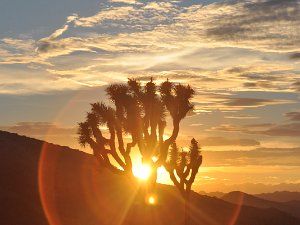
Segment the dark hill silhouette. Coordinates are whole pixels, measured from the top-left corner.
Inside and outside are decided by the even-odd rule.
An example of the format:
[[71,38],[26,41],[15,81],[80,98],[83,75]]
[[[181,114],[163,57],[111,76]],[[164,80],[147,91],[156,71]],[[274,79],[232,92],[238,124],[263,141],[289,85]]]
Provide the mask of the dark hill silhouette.
[[[177,190],[173,186],[157,185],[157,204],[153,206],[144,204],[144,188],[129,182],[127,178],[113,174],[108,171],[99,169],[97,162],[93,156],[79,151],[11,133],[0,131],[0,224],[19,225],[48,225],[47,219],[42,206],[44,204],[49,219],[56,225],[127,225],[148,224],[165,225],[169,224],[176,225],[183,224],[183,202]],[[300,220],[288,214],[273,208],[267,209],[259,209],[247,206],[242,206],[239,213],[238,206],[216,198],[202,195],[192,192],[192,224],[215,225],[226,225],[233,221],[235,216],[237,217],[236,225],[262,224],[267,225],[300,225]],[[42,196],[38,193],[40,188],[42,192]]]
[[223,195],[222,199],[228,202],[235,204],[242,202],[243,205],[251,206],[259,208],[275,208],[284,212],[290,213],[291,214],[296,217],[300,218],[300,202],[298,201],[293,201],[278,203],[280,202],[275,202],[259,198],[255,196],[247,194],[247,193],[236,191]]
[[300,201],[300,192],[281,191],[276,191],[278,192],[268,193],[256,194],[255,196],[266,200],[278,202],[284,202],[295,201]]
[[205,195],[213,197],[222,198],[225,194],[226,193],[220,192],[210,192],[200,191],[199,194],[204,195]]

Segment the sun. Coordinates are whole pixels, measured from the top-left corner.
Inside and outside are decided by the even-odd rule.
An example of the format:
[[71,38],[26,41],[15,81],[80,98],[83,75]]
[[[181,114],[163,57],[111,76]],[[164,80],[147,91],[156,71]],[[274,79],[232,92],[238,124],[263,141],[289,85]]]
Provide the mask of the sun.
[[139,165],[133,168],[133,172],[134,176],[135,176],[140,179],[142,180],[146,180],[150,177],[151,173],[151,167],[149,165],[145,164],[140,164],[142,165]]

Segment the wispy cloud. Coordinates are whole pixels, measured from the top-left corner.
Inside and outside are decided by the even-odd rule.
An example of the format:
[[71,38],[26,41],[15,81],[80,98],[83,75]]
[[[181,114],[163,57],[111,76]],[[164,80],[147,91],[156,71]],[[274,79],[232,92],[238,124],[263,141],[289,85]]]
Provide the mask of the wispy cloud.
[[30,39],[24,39],[5,38],[0,40],[0,65],[28,64],[33,64],[50,65],[52,64],[39,57],[35,51],[35,44],[34,40]]
[[300,123],[291,123],[287,124],[277,125],[272,127],[267,130],[261,132],[261,134],[264,134],[274,136],[290,136],[299,137],[300,135]]
[[74,148],[78,148],[79,146],[77,143],[77,137],[76,133],[77,131],[76,127],[65,127],[55,123],[43,122],[19,122],[14,125],[8,126],[0,126],[0,130],[2,130],[27,136],[58,144],[69,146]]
[[260,142],[253,139],[236,139],[220,137],[208,137],[204,139],[202,139],[200,140],[201,146],[255,146],[260,145]]
[[140,1],[132,0],[110,0],[110,2],[114,3],[118,3],[133,4],[143,4],[139,2]]
[[295,52],[297,53],[294,53],[290,55],[290,59],[296,60],[300,59],[300,52]]
[[300,121],[300,112],[289,112],[284,115],[287,117],[292,121]]
[[221,42],[228,43],[229,45],[242,46],[249,48],[257,48],[264,51],[291,51],[299,49],[299,34],[293,28],[299,26],[299,19],[298,15],[300,11],[299,1],[286,1],[282,0],[278,1],[268,0],[263,1],[232,1],[232,2],[210,5],[207,9],[210,21],[215,21],[207,27],[207,36]]
[[300,148],[255,148],[257,149],[246,151],[203,151],[203,154],[206,159],[205,166],[255,166],[253,165],[278,166],[278,165],[285,166],[300,166]]
[[293,102],[294,101],[284,100],[278,100],[266,99],[248,98],[232,98],[230,99],[224,103],[225,105],[233,107],[257,107],[269,105],[280,104],[288,104]]
[[59,125],[47,122],[18,122],[17,124],[10,126],[4,126],[0,127],[0,129],[25,135],[34,136],[36,135],[41,136],[47,135],[49,133],[57,135],[70,135],[70,133],[75,133],[76,129],[74,128],[64,128],[59,126]]
[[281,136],[294,137],[298,137],[300,134],[300,123],[275,124],[267,123],[265,124],[255,124],[241,125],[225,124],[212,128],[215,130],[230,132],[241,132],[251,134],[260,134],[272,136]]
[[[297,16],[299,11],[299,4],[295,1],[233,1],[203,5],[190,4],[183,7],[179,2],[151,2],[145,3],[133,0],[113,0],[108,2],[94,15],[83,17],[77,14],[73,14],[66,17],[66,22],[48,36],[38,40],[5,38],[1,40],[0,49],[0,64],[12,65],[21,64],[39,66],[43,66],[42,75],[49,71],[53,74],[60,74],[53,71],[66,71],[71,69],[59,68],[59,58],[65,56],[75,60],[78,55],[82,57],[77,67],[97,66],[93,70],[100,74],[107,72],[118,73],[124,77],[137,74],[142,77],[150,75],[156,77],[176,76],[182,80],[184,74],[198,76],[204,89],[221,88],[214,84],[219,81],[224,83],[223,89],[260,90],[280,90],[297,91],[291,87],[291,83],[296,83],[300,76],[299,69],[288,59],[297,57],[299,46],[299,35],[297,29],[300,20]],[[105,83],[100,76],[90,76],[87,69],[85,74],[74,71],[72,81],[81,82],[79,76],[87,76],[91,83],[98,84]],[[277,62],[285,56],[277,55],[281,52],[287,52],[286,61]],[[283,74],[292,74],[294,78],[282,79]],[[186,76],[183,81],[194,81]]]

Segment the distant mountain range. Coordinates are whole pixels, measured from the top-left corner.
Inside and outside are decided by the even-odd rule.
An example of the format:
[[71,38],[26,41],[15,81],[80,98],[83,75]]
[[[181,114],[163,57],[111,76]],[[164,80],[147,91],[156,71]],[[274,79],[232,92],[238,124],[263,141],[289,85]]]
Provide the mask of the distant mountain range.
[[275,208],[281,210],[281,211],[289,213],[296,217],[300,218],[300,201],[295,200],[286,202],[276,202],[267,200],[245,193],[237,191],[236,191],[223,195],[222,199],[228,202],[235,204],[240,204],[248,206],[251,206],[259,208]]
[[[146,188],[137,182],[131,182],[124,177],[120,177],[100,168],[93,156],[79,151],[11,133],[0,131],[0,224],[9,225],[127,225],[147,224],[164,225],[183,225],[183,202],[175,187],[157,184],[155,195],[157,199],[157,205],[145,205]],[[274,207],[274,203],[241,193],[235,193],[226,195],[221,199],[198,194],[193,192],[191,197],[192,205],[192,224],[207,225],[226,225],[230,224],[241,225],[300,225],[300,219],[283,208]],[[244,199],[243,206],[239,205],[234,196],[241,196],[242,194]],[[294,201],[290,206],[297,208],[298,201]]]
[[[263,199],[275,202],[285,202],[296,201],[300,201],[300,192],[282,191],[278,191],[270,193],[252,194],[252,195],[257,197]],[[207,192],[201,191],[200,194],[204,195],[208,195],[208,196],[221,198],[228,193],[218,192]]]
[[256,194],[255,196],[263,199],[271,201],[280,202],[296,201],[300,201],[300,192],[295,192],[283,191],[279,191],[277,192],[272,193],[268,193]]
[[220,192],[210,192],[200,191],[199,194],[204,195],[205,195],[213,197],[222,198],[225,194],[226,193]]

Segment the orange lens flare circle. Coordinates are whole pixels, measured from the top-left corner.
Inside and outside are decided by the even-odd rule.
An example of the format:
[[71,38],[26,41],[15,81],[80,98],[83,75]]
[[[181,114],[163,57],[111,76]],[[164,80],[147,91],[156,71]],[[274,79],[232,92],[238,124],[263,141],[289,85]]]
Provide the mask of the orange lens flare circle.
[[147,194],[145,198],[145,203],[149,205],[156,205],[158,200],[156,194],[150,193],[152,194]]
[[51,152],[47,150],[48,144],[44,143],[42,147],[39,164],[38,175],[38,183],[40,198],[44,212],[48,221],[50,225],[62,225],[60,222],[59,214],[57,210],[56,204],[56,200],[55,179],[55,170],[57,159],[57,155],[55,152]]
[[[42,146],[39,162],[38,175],[38,185],[41,203],[49,225],[66,225],[63,221],[58,199],[59,199],[60,195],[58,186],[61,180],[56,176],[59,172],[58,170],[63,163],[61,159],[63,156],[60,151],[57,151],[52,144],[44,143]],[[95,202],[103,202],[108,203],[110,199],[103,199],[103,196],[95,196],[90,193],[97,193],[93,190],[99,190],[99,184],[93,179],[93,175],[91,174],[86,178],[82,179],[80,183],[82,187],[84,198],[94,215],[99,215],[99,205],[95,205]],[[234,225],[238,219],[243,203],[244,195],[241,193],[238,198],[238,204],[234,207],[231,215],[227,223],[229,225]],[[147,165],[141,165],[134,170],[135,176],[142,180],[147,180],[151,174],[151,167]],[[82,95],[80,94],[71,99],[66,105],[58,114],[55,121],[72,111],[77,98],[78,98]],[[157,196],[153,195],[146,195],[145,202],[150,205],[154,205],[158,204]],[[53,134],[53,131],[49,130],[47,135]],[[81,176],[80,171],[77,175]]]
[[240,214],[244,199],[244,193],[240,192],[237,197],[237,204],[235,204],[233,212],[231,218],[229,218],[228,225],[235,225],[238,218]]
[[154,205],[156,201],[155,197],[154,196],[150,196],[148,199],[148,203],[151,205]]
[[[41,203],[46,217],[50,225],[63,225],[62,222],[60,208],[58,200],[60,196],[59,190],[59,186],[61,179],[58,175],[59,171],[57,171],[60,166],[61,168],[62,162],[61,158],[62,156],[61,151],[55,149],[54,145],[44,142],[41,148],[41,150],[38,167],[38,186],[40,198]],[[80,92],[70,99],[56,116],[53,120],[53,122],[58,121],[66,115],[69,115],[75,107],[77,101],[84,93]],[[55,135],[55,131],[50,128],[44,138],[46,140],[53,135]],[[89,181],[90,183],[93,181]]]
[[[77,217],[81,222],[87,216],[93,220],[96,224],[102,224],[103,219],[105,217],[109,219],[119,220],[123,218],[112,218],[113,214],[108,216],[106,211],[103,214],[103,209],[117,208],[113,203],[116,200],[112,197],[116,196],[116,191],[112,192],[107,188],[104,187],[104,182],[99,178],[101,176],[97,166],[97,161],[92,159],[93,155],[88,155],[79,151],[64,149],[58,149],[53,144],[44,143],[42,149],[40,157],[38,175],[38,181],[39,193],[42,206],[49,225],[62,225],[75,224],[75,223]],[[129,205],[132,202],[126,201]]]

